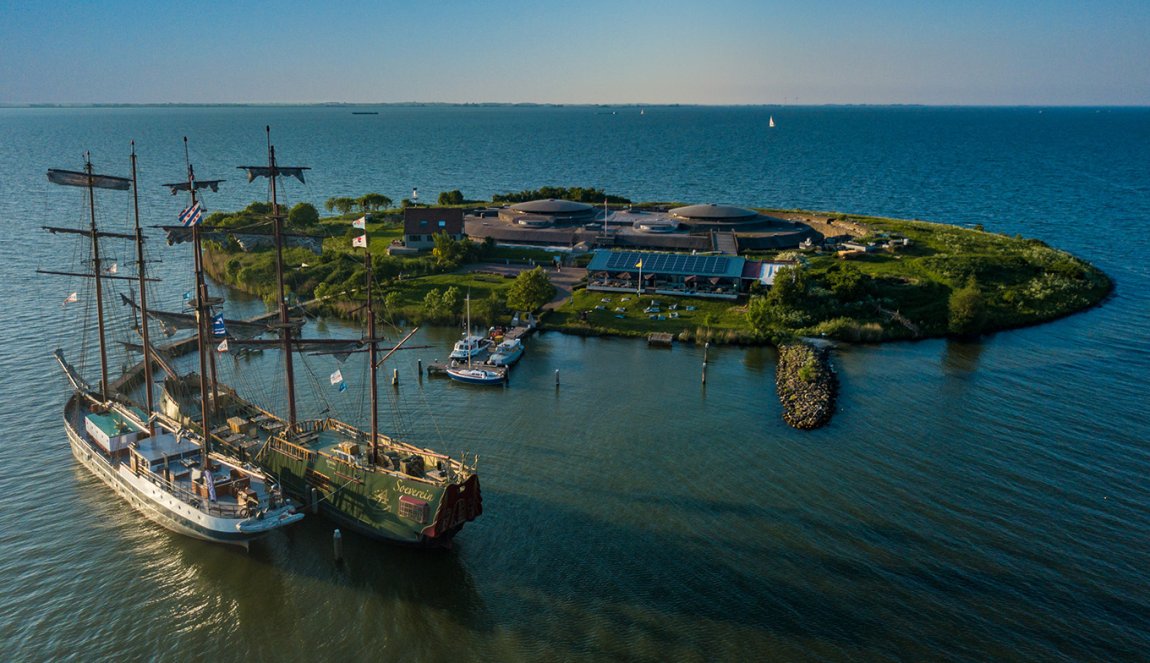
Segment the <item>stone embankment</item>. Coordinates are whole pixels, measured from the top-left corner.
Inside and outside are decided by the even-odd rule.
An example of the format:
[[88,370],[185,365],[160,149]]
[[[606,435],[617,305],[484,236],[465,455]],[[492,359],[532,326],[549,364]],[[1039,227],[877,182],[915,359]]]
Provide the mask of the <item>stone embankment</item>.
[[834,412],[838,381],[829,359],[829,347],[817,347],[807,342],[795,342],[778,347],[779,358],[776,377],[776,385],[778,396],[783,407],[783,420],[795,429],[809,430],[821,427],[829,422]]

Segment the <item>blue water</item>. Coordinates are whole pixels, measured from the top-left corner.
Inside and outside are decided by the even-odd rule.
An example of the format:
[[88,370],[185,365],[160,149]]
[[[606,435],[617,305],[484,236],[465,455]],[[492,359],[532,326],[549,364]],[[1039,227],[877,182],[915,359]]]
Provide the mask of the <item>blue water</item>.
[[[1150,114],[1148,109],[818,108],[525,108],[381,107],[379,115],[355,116],[346,108],[0,109],[1,334],[0,465],[0,639],[8,659],[237,657],[239,652],[286,660],[373,658],[421,660],[774,660],[1139,660],[1150,645],[1150,458],[1146,379],[1150,373],[1149,298]],[[127,175],[128,140],[138,141],[145,224],[168,223],[182,204],[158,185],[183,178],[183,135],[200,177],[230,180],[207,201],[211,209],[234,209],[266,195],[233,167],[263,162],[268,123],[282,164],[311,166],[306,185],[288,185],[290,203],[378,191],[396,200],[458,188],[470,199],[545,185],[594,186],[634,200],[836,210],[984,226],[989,231],[1037,237],[1098,264],[1117,281],[1116,294],[1101,307],[1053,323],[966,342],[933,341],[839,348],[840,409],[830,427],[808,434],[784,426],[773,390],[774,355],[769,348],[711,348],[706,388],[699,384],[702,348],[655,351],[633,341],[538,335],[507,390],[478,390],[416,377],[415,363],[446,355],[454,330],[425,330],[416,342],[435,346],[396,357],[402,383],[384,418],[410,439],[449,451],[479,452],[486,513],[465,528],[453,553],[427,557],[348,536],[344,566],[331,562],[329,525],[315,518],[244,553],[187,540],[142,523],[70,458],[59,418],[66,390],[49,352],[80,345],[77,306],[59,304],[75,286],[33,272],[71,259],[70,245],[37,227],[82,221],[79,193],[47,185],[46,167],[79,168],[86,149],[102,172]],[[363,399],[336,399],[325,382],[331,366],[315,363],[308,406],[362,419]],[[171,303],[185,289],[186,251],[155,246]],[[100,210],[111,225],[130,221],[124,197],[106,196]],[[275,382],[270,358],[251,364],[252,382]],[[232,301],[234,312],[256,312],[259,302]]]

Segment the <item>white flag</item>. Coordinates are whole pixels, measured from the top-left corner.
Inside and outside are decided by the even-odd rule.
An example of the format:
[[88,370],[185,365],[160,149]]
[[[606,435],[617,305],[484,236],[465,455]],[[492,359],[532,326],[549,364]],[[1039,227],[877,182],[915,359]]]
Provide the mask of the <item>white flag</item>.
[[224,339],[217,347],[217,352],[225,353],[229,351],[227,339]]
[[367,248],[367,234],[361,235],[353,239],[353,247],[358,247]]
[[73,292],[64,300],[63,305],[70,303],[74,303],[78,301],[78,292]]
[[360,229],[365,229],[366,217],[360,217],[352,222],[353,227]]
[[117,263],[113,263],[106,271],[110,274],[117,274],[118,270],[118,265]]
[[341,372],[338,368],[336,371],[331,374],[330,379],[331,384],[334,385],[340,384],[343,380]]

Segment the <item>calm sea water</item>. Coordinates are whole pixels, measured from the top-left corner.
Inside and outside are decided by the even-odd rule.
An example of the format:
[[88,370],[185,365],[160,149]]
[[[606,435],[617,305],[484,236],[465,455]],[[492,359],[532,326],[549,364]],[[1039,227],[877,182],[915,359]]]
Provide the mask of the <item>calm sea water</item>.
[[[0,109],[0,274],[0,423],[0,647],[6,660],[239,658],[457,660],[962,660],[1141,659],[1150,645],[1150,426],[1146,423],[1149,297],[1150,109],[702,108],[379,108],[379,115],[355,116],[346,108],[278,108]],[[69,245],[38,227],[80,220],[80,193],[48,187],[46,167],[79,168],[86,149],[102,172],[127,175],[128,140],[138,143],[145,223],[167,223],[181,205],[158,185],[182,178],[185,134],[200,177],[229,179],[208,205],[229,210],[265,196],[262,185],[246,183],[233,166],[264,161],[267,123],[283,165],[311,165],[307,185],[288,187],[291,202],[378,191],[399,201],[418,186],[421,201],[456,187],[472,198],[549,184],[595,186],[633,199],[830,209],[967,224],[1043,240],[1095,262],[1117,280],[1116,295],[1102,307],[1054,323],[963,343],[941,341],[841,348],[835,357],[843,381],[839,412],[828,428],[803,434],[783,425],[773,389],[774,355],[770,349],[712,348],[706,387],[700,386],[702,348],[651,350],[634,341],[538,335],[507,389],[484,390],[416,377],[415,363],[446,355],[454,330],[428,330],[393,364],[402,378],[383,418],[410,439],[449,451],[479,453],[486,513],[464,529],[452,553],[429,556],[346,536],[344,565],[332,563],[330,525],[315,517],[244,552],[185,539],[145,523],[71,459],[59,418],[67,390],[49,352],[79,346],[78,307],[59,304],[75,286],[33,272],[71,259]],[[366,416],[356,389],[339,398],[324,383],[331,366],[313,361],[311,409],[331,406],[350,419]],[[171,303],[184,291],[187,251],[156,247]],[[110,224],[128,222],[125,198],[107,197],[101,208]],[[269,358],[247,366],[252,382],[274,380]],[[231,314],[255,313],[259,303],[230,302]],[[346,333],[337,323],[319,323],[321,332]]]

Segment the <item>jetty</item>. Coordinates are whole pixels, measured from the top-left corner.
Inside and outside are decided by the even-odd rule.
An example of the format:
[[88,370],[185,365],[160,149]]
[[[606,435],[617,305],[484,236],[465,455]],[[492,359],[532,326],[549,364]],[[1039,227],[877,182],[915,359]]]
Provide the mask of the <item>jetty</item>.
[[[517,339],[524,340],[537,328],[533,316],[527,323],[514,326],[504,332],[502,336],[503,340],[512,340]],[[427,365],[426,370],[428,376],[445,376],[447,369],[467,365],[459,360],[450,360],[446,362],[441,362],[437,360]],[[482,363],[484,370],[498,372],[505,381],[510,375],[510,366],[496,366],[489,363],[489,358]],[[515,321],[519,321],[518,314]]]

